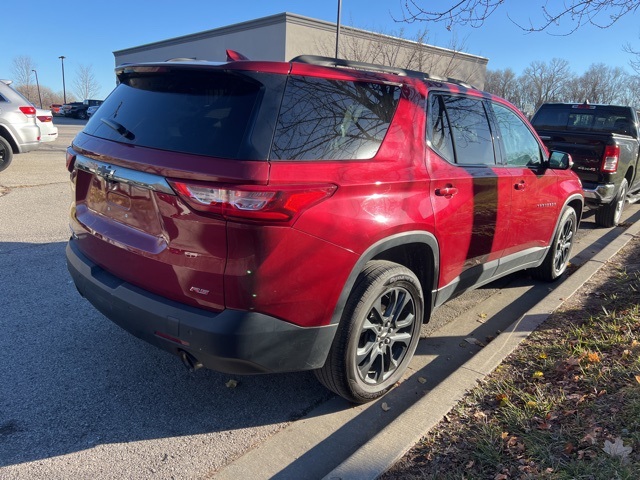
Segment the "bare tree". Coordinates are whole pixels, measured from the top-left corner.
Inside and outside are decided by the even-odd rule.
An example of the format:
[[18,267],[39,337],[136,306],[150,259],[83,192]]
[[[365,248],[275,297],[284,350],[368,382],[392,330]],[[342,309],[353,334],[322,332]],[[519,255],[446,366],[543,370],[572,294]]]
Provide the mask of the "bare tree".
[[13,78],[16,87],[20,87],[21,93],[26,96],[29,101],[34,102],[37,97],[36,85],[32,84],[33,72],[36,68],[36,65],[31,57],[22,55],[14,58],[12,68]]
[[590,66],[586,72],[569,85],[568,92],[568,101],[588,101],[592,103],[607,104],[618,103],[627,97],[626,92],[630,79],[628,74],[622,69],[618,67],[610,67],[602,63],[598,63]]
[[518,90],[517,76],[513,70],[509,68],[502,70],[487,70],[486,76],[485,87],[484,87],[487,92],[494,94],[515,103],[516,94]]
[[[635,13],[640,6],[640,0],[566,0],[562,2],[550,2],[546,0],[538,0],[542,13],[542,19],[536,22],[527,19],[524,24],[522,20],[508,17],[525,31],[537,31],[550,30],[566,24],[567,28],[564,34],[570,34],[585,25],[591,24],[600,28],[608,28],[625,15]],[[455,25],[469,25],[473,27],[480,27],[499,8],[509,4],[510,0],[449,0],[445,2],[438,2],[437,6],[432,6],[433,2],[426,0],[405,0],[404,4],[402,21],[411,23],[418,21],[443,22],[449,30]]]
[[[436,47],[428,44],[428,34],[426,29],[420,30],[413,38],[406,38],[404,30],[400,30],[392,33],[380,31],[374,32],[345,27],[341,30],[340,49],[339,56],[344,59],[363,62],[380,64],[424,72],[437,77],[451,77],[481,86],[484,82],[485,63],[474,61],[467,55],[462,52],[466,49],[465,42],[460,40],[454,35],[446,47]],[[334,55],[335,44],[330,40],[316,42],[316,48],[321,55],[330,56]]]
[[628,43],[623,46],[623,50],[628,53],[634,56],[634,59],[630,60],[629,64],[633,69],[636,73],[640,74],[640,51],[634,48],[631,44],[632,43]]
[[570,70],[568,61],[563,59],[554,58],[549,62],[534,61],[523,71],[523,83],[526,91],[530,96],[529,101],[533,106],[535,110],[543,103],[555,101],[561,101],[565,100],[567,87],[574,77]]
[[[42,100],[42,104],[44,109],[49,109],[52,104],[63,104],[63,91],[55,92],[47,86],[40,85],[40,88]],[[27,89],[23,86],[17,86],[16,89],[18,91],[26,97],[27,97]],[[67,94],[67,101],[70,102],[75,101],[75,97],[73,95]]]
[[97,81],[93,72],[93,67],[90,65],[79,65],[76,71],[76,76],[73,83],[75,92],[80,99],[90,99],[97,95],[100,90],[100,86]]
[[636,108],[640,107],[640,76],[634,75],[628,75],[625,87],[621,93],[620,100],[619,100],[621,104],[635,106]]

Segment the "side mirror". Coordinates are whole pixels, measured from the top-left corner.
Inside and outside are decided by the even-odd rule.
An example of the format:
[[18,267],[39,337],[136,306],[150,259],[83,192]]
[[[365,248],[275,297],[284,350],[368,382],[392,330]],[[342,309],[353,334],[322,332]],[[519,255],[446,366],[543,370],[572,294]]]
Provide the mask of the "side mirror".
[[570,154],[564,152],[556,151],[551,151],[549,157],[548,165],[550,169],[561,170],[566,170],[572,168],[573,164],[573,161]]

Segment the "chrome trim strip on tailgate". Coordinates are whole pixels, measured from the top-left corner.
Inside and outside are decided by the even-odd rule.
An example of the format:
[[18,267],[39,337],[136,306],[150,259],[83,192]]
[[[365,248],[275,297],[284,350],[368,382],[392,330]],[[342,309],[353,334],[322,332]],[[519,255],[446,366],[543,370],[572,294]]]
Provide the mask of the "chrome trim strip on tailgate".
[[100,176],[110,181],[132,185],[139,187],[172,195],[177,195],[166,181],[164,177],[123,167],[111,165],[107,163],[85,157],[81,155],[77,155],[75,162],[75,168]]

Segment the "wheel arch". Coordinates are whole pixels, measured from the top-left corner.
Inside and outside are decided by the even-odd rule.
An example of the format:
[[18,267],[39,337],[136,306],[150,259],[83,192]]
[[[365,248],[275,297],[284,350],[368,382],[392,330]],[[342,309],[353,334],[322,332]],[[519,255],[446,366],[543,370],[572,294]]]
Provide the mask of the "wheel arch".
[[633,164],[630,164],[625,174],[624,178],[627,180],[629,187],[631,187],[634,176],[635,169]]
[[[551,248],[552,243],[560,227],[560,223],[562,218],[562,214],[567,206],[575,211],[577,219],[576,229],[578,229],[581,221],[584,208],[584,199],[583,195],[576,193],[567,198],[559,211],[555,226],[549,239],[548,244],[548,248]],[[546,253],[539,262],[538,266],[543,263],[546,257]]]
[[12,133],[6,126],[2,125],[0,125],[0,136],[1,136],[8,142],[11,147],[13,151],[13,153],[20,153],[20,150],[16,141]]
[[433,292],[437,286],[437,281],[439,273],[439,247],[435,236],[430,233],[422,231],[410,231],[390,236],[375,243],[362,254],[354,266],[344,286],[333,313],[331,324],[339,323],[343,310],[360,274],[370,260],[387,260],[409,268],[417,276],[422,288],[424,299],[424,314],[423,323],[428,320],[433,309],[434,296]]
[[[560,212],[562,212],[566,206],[569,206],[575,210],[577,217],[578,227],[581,220],[584,207],[584,200],[582,196],[577,194],[571,196],[566,200],[564,205]],[[560,217],[559,215],[558,220],[559,224]],[[557,224],[556,229],[557,231],[558,226]],[[555,229],[554,234],[555,236]]]

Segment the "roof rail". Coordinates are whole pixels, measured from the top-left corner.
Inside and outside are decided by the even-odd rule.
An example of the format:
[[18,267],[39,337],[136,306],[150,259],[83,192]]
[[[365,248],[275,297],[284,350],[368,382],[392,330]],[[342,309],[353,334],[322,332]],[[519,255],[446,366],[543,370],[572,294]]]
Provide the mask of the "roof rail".
[[291,62],[303,63],[331,67],[342,67],[355,69],[372,71],[416,78],[423,80],[430,80],[446,82],[456,84],[468,88],[476,88],[470,84],[454,78],[434,76],[427,73],[403,68],[363,62],[313,55],[301,55],[291,59]]

